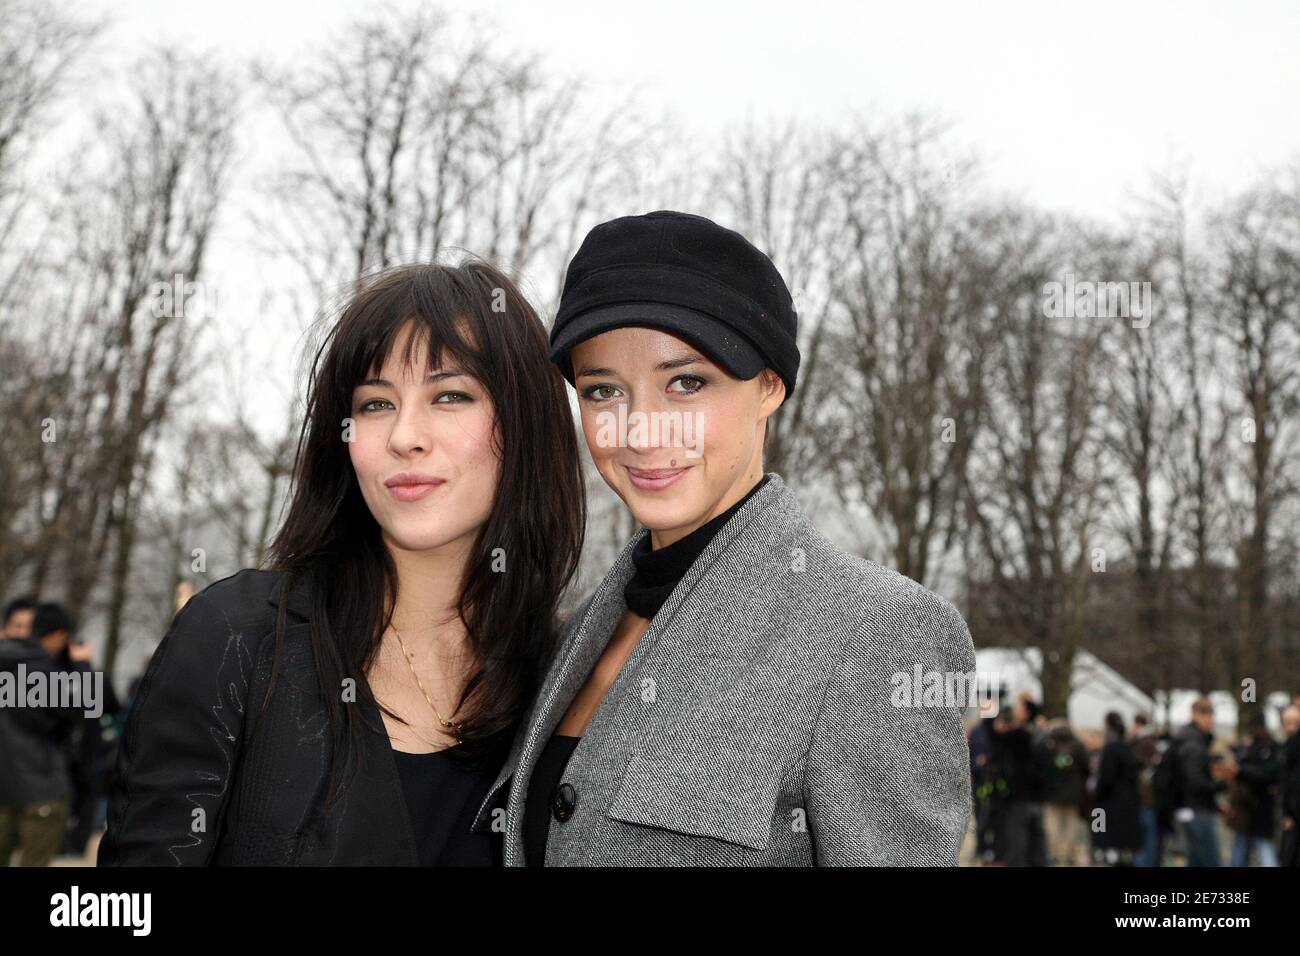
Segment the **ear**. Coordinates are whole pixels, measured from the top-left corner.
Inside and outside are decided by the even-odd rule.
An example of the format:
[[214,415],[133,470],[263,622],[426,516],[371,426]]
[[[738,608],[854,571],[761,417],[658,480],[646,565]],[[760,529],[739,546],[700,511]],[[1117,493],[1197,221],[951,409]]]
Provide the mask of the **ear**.
[[761,371],[759,376],[761,392],[761,398],[759,414],[760,419],[764,420],[779,408],[785,399],[786,395],[785,383],[776,372],[768,367]]

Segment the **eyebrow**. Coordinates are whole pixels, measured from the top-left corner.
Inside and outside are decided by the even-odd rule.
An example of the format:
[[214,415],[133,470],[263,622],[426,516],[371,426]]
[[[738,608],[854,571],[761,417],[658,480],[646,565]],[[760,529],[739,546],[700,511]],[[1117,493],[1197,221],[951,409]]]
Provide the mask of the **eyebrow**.
[[[689,354],[662,362],[655,366],[655,371],[666,371],[701,363],[703,361],[702,357],[694,354]],[[615,370],[603,367],[584,367],[575,373],[575,377],[611,375],[618,375]]]
[[[467,373],[460,369],[455,367],[429,373],[425,380],[426,383],[435,382],[454,377],[468,377]],[[374,386],[394,388],[393,383],[383,378],[371,378],[362,382],[360,386]]]

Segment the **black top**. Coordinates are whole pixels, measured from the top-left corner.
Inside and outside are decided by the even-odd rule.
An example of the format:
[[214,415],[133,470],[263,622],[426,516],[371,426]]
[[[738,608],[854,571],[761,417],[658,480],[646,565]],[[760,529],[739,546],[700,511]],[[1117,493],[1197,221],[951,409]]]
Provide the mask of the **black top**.
[[630,556],[636,570],[624,589],[626,607],[645,618],[653,618],[686,572],[720,529],[768,480],[765,474],[746,495],[727,510],[679,540],[665,547],[652,550],[650,535],[646,535],[633,550]]
[[493,780],[494,775],[468,767],[445,749],[428,753],[409,753],[394,749],[393,754],[416,841],[416,848],[420,866],[500,866],[499,835],[490,832],[476,833],[469,831],[472,821]]
[[[636,570],[624,589],[624,599],[628,608],[643,617],[653,618],[681,579],[720,529],[769,479],[765,474],[748,493],[729,509],[672,544],[652,551],[649,534],[633,549],[631,557]],[[557,792],[562,776],[581,737],[553,735],[543,748],[529,782],[523,824],[525,863],[530,866],[543,866],[550,823],[553,817],[567,819],[577,794],[562,794]]]
[[[568,763],[582,738],[578,736],[565,736],[556,734],[549,739],[539,757],[530,780],[523,830],[525,861],[528,866],[543,866],[550,820],[556,809],[557,788]],[[559,813],[565,813],[562,796]]]

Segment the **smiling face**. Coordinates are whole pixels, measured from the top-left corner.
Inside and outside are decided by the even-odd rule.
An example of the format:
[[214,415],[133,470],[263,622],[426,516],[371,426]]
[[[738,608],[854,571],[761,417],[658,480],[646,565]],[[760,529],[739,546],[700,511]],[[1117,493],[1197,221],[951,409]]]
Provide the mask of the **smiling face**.
[[624,500],[637,520],[650,529],[655,549],[671,544],[724,511],[744,496],[762,476],[762,444],[766,420],[785,398],[784,383],[769,368],[750,380],[739,379],[723,370],[687,341],[664,331],[642,327],[621,327],[580,342],[570,353],[584,432],[594,463],[609,486]]
[[404,359],[411,330],[408,325],[380,368],[353,391],[351,416],[355,422],[348,448],[362,494],[389,547],[415,552],[469,549],[480,527],[487,522],[494,502],[500,466],[494,409],[486,388],[450,361],[430,366],[424,346],[414,345],[409,364]]

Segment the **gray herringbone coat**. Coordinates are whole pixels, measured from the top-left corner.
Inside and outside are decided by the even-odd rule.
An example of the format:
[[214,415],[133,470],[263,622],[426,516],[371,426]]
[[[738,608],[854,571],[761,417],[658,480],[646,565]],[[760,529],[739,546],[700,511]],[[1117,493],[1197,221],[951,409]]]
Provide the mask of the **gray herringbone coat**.
[[[908,578],[835,548],[807,519],[789,488],[775,475],[723,526],[663,605],[600,705],[562,778],[577,792],[575,813],[563,822],[551,818],[546,865],[954,865],[970,807],[969,763],[959,706],[896,707],[899,674],[974,672],[974,651],[968,630],[953,605]],[[505,865],[523,865],[523,800],[539,753],[589,674],[625,609],[622,592],[633,571],[630,554],[643,528],[625,548],[611,571],[571,620],[535,704],[474,824],[489,826],[506,781]]]

